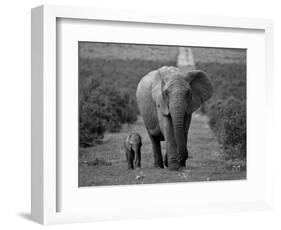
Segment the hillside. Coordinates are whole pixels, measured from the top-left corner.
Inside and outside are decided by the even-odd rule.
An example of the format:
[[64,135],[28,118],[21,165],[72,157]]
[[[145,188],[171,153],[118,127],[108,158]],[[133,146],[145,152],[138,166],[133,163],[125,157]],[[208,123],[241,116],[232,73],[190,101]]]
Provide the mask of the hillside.
[[144,61],[151,60],[156,61],[154,60],[165,61],[172,61],[176,60],[178,53],[178,48],[171,46],[167,46],[145,45],[147,46],[140,45],[104,43],[83,42],[79,42],[79,57],[85,59],[103,59],[110,60],[114,59],[129,60],[138,59]]
[[246,61],[246,49],[236,49],[222,48],[192,47],[192,51],[195,63],[199,62],[202,63],[207,63],[211,62],[212,63],[216,62],[221,64],[240,63],[245,63]]

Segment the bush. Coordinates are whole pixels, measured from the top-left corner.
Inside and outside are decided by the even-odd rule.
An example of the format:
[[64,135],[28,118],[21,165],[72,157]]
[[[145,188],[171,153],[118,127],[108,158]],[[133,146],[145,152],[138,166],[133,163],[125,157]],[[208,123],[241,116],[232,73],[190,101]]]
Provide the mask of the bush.
[[80,147],[89,147],[95,144],[95,141],[101,140],[106,129],[106,121],[107,120],[103,119],[103,115],[100,109],[99,103],[99,99],[98,97],[94,103],[89,102],[85,102],[81,105],[80,106],[79,129],[79,139]]
[[246,62],[229,63],[207,62],[209,63],[197,62],[197,68],[203,70],[208,74],[213,86],[214,93],[210,101],[202,105],[200,111],[209,117],[209,125],[216,135],[222,147],[227,158],[238,159],[246,159]]
[[224,103],[223,100],[219,100],[213,103],[208,105],[208,109],[206,109],[208,117],[209,117],[209,123],[210,127],[214,130],[216,129],[216,125],[219,118],[220,113]]
[[128,94],[119,92],[111,86],[100,80],[94,80],[92,77],[90,84],[82,90],[80,90],[79,111],[79,128],[80,134],[79,141],[81,147],[89,147],[93,145],[102,139],[103,135],[106,130],[115,132],[119,131],[123,123],[131,123],[137,120],[137,112],[135,108],[133,103]]
[[242,159],[246,158],[246,108],[245,101],[242,101],[233,97],[231,97],[224,101],[219,100],[210,106],[208,113],[210,126],[217,136],[219,141],[222,145],[225,154],[227,158],[237,159],[236,158]]

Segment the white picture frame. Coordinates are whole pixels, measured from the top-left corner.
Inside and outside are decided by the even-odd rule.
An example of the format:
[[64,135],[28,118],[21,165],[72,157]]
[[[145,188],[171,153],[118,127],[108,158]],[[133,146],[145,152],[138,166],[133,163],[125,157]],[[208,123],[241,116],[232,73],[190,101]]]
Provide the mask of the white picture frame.
[[[274,83],[273,74],[273,24],[272,20],[207,16],[179,15],[150,12],[138,12],[59,6],[45,5],[32,9],[32,121],[32,165],[31,212],[33,220],[42,224],[52,224],[113,219],[136,218],[182,215],[197,213],[254,210],[262,210],[272,208],[272,172],[271,163],[274,157],[270,147],[270,118],[273,107],[273,95],[271,90]],[[249,195],[244,197],[239,196],[234,199],[223,199],[219,200],[208,198],[202,199],[202,202],[198,202],[195,197],[195,203],[185,203],[184,209],[178,202],[169,202],[162,206],[158,203],[149,200],[151,206],[143,207],[133,207],[128,200],[124,200],[120,203],[112,204],[108,203],[103,207],[93,208],[91,201],[86,209],[84,202],[76,211],[79,202],[73,200],[73,210],[59,210],[58,201],[63,193],[58,192],[62,182],[59,176],[59,160],[57,153],[59,144],[57,134],[59,125],[57,119],[58,112],[61,108],[57,100],[59,89],[56,75],[58,74],[57,65],[58,61],[57,56],[57,22],[61,19],[102,21],[108,24],[115,22],[127,23],[131,25],[135,23],[139,25],[144,24],[171,28],[176,27],[183,29],[187,26],[206,28],[218,28],[222,30],[233,30],[237,29],[245,31],[259,31],[263,32],[264,45],[262,55],[264,73],[259,74],[265,85],[261,84],[256,88],[263,88],[263,92],[260,96],[267,108],[261,115],[266,121],[261,134],[267,141],[260,143],[261,148],[266,154],[262,164],[260,181],[255,180],[256,186],[260,183],[263,188],[262,193],[258,193],[252,200],[248,199],[252,190],[249,190]],[[140,192],[146,196],[163,190],[163,184],[150,188],[146,186],[137,186],[110,188],[99,190],[99,195],[106,194],[106,195],[122,193],[125,189],[132,194]],[[180,189],[179,185],[170,185],[169,193],[174,193]],[[190,188],[194,187],[194,192],[200,189],[204,189],[200,183],[192,184]],[[216,191],[216,184],[209,184],[210,191]],[[173,210],[164,209],[168,206],[173,207]],[[219,182],[224,183],[231,187],[230,182]],[[115,208],[109,209],[110,206],[115,206]],[[123,202],[124,206],[118,208]],[[256,93],[253,89],[252,94]]]

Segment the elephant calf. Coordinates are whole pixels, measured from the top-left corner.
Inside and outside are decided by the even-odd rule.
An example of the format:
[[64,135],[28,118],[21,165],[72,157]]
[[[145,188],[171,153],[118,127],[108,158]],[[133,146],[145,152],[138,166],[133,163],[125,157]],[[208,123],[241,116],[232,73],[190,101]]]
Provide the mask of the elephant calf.
[[128,169],[140,168],[141,166],[141,147],[142,143],[141,136],[137,133],[132,133],[125,139],[124,143],[124,147],[126,158],[128,165]]

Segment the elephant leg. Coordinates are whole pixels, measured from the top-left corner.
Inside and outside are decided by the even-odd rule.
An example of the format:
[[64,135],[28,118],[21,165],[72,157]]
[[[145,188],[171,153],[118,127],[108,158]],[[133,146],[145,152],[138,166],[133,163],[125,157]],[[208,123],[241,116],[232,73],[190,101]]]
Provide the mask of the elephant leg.
[[165,157],[165,166],[167,163],[168,168],[171,170],[178,170],[181,166],[181,164],[179,160],[180,157],[179,156],[176,152],[176,142],[172,139],[168,140],[170,141],[166,141],[166,145],[167,153]]
[[[186,133],[186,143],[188,139],[188,133],[192,117],[192,114],[188,114],[186,117],[185,121]],[[189,155],[188,150],[186,147],[186,153],[184,159],[183,158],[180,162],[181,167],[186,167],[186,160],[187,160]]]
[[159,168],[164,168],[163,164],[163,160],[162,156],[160,140],[158,137],[153,136],[150,134],[149,133],[150,140],[151,138],[152,146],[154,161],[154,167]]
[[[186,157],[186,158],[181,160],[180,163],[181,168],[182,167],[186,167],[186,161],[188,157]],[[187,156],[188,154],[188,149],[187,151]]]
[[181,160],[179,161],[180,163],[180,167],[186,167],[186,161],[188,158],[188,151],[186,147],[186,150],[185,155],[184,153],[181,157]]
[[[168,167],[168,153],[166,153],[164,157],[164,163],[165,167]],[[182,160],[181,160],[179,164],[180,164],[180,167],[186,167],[186,162],[187,158]]]
[[135,168],[140,168],[141,166],[141,155],[140,151],[136,153],[135,156],[135,163],[134,161]]
[[164,163],[165,167],[168,167],[168,154],[167,151],[164,157]]
[[165,123],[165,134],[166,152],[167,152],[165,156],[165,165],[171,170],[178,170],[181,166],[180,161],[180,157],[178,153],[177,152],[177,147],[173,129],[171,122],[170,123],[169,121]]
[[134,169],[134,163],[133,165],[134,157],[134,152],[132,151],[128,151],[130,150],[126,151],[127,161],[128,165],[128,169]]

